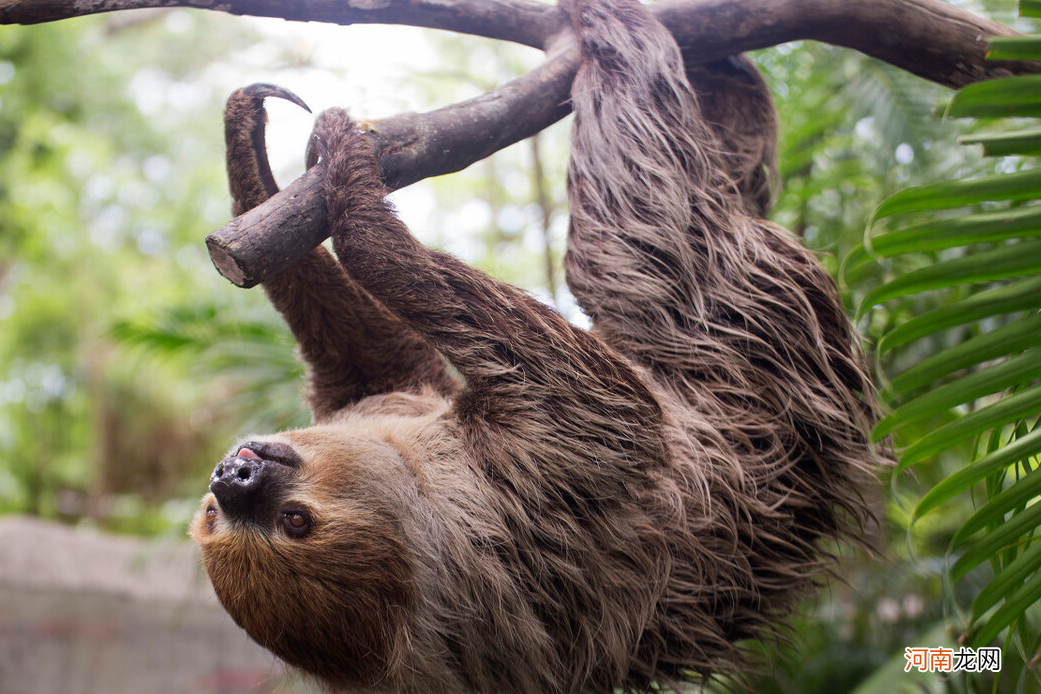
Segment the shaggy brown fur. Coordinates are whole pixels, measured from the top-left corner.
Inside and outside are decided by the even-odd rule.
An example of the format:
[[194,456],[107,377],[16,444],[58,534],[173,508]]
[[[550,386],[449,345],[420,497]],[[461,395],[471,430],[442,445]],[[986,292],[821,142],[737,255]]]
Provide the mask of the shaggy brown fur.
[[[234,619],[258,642],[337,689],[398,692],[605,692],[679,682],[698,672],[733,669],[740,657],[733,641],[762,634],[812,586],[823,562],[816,542],[846,536],[866,515],[857,485],[875,462],[864,435],[872,415],[868,384],[832,282],[813,257],[782,231],[746,215],[738,181],[719,160],[721,145],[702,120],[673,38],[636,0],[580,0],[567,4],[585,56],[572,90],[576,116],[569,181],[572,221],[566,264],[569,286],[594,322],[593,332],[582,331],[523,293],[418,243],[391,213],[371,147],[342,110],[321,115],[313,139],[326,165],[327,202],[341,272],[329,262],[274,280],[267,290],[292,327],[312,368],[316,426],[243,443],[222,462],[192,528],[217,594]],[[231,471],[248,468],[272,481],[255,492],[256,511],[247,519],[223,501]],[[253,137],[248,151],[228,149],[247,164],[229,171],[251,184],[232,183],[247,206],[265,195]],[[466,380],[457,390],[432,357],[442,354]]]
[[687,78],[699,102],[701,120],[707,124],[715,136],[720,148],[720,161],[736,184],[745,210],[751,216],[765,217],[771,209],[777,171],[777,146],[778,128],[776,111],[770,91],[754,63],[747,56],[739,55],[704,65],[688,63],[686,69]]

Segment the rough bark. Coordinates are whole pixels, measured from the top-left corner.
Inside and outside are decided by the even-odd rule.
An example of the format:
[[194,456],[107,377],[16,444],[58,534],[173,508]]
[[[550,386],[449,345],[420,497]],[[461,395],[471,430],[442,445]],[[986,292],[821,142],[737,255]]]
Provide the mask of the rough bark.
[[[569,88],[578,60],[559,9],[527,0],[93,0],[0,0],[0,23],[35,23],[122,9],[183,6],[245,14],[337,23],[389,23],[431,27],[502,39],[547,49],[550,58],[536,70],[480,97],[424,114],[404,114],[372,124],[370,135],[388,186],[397,189],[427,177],[457,171],[500,149],[542,130],[568,113]],[[800,39],[811,39],[851,48],[953,89],[986,78],[1041,71],[1039,64],[984,60],[988,38],[1016,32],[937,0],[660,0],[651,9],[674,34],[689,63],[703,63],[740,52]],[[206,243],[219,270],[236,284],[249,287],[292,263],[327,236],[320,166],[262,205],[211,234]]]
[[0,0],[0,24],[32,24],[59,20],[79,16],[129,9],[167,7],[186,7],[227,12],[231,14],[272,17],[303,21],[319,21],[346,25],[360,23],[398,24],[434,28],[506,40],[541,48],[549,36],[559,31],[565,24],[563,14],[554,6],[525,0],[332,0],[155,0]]

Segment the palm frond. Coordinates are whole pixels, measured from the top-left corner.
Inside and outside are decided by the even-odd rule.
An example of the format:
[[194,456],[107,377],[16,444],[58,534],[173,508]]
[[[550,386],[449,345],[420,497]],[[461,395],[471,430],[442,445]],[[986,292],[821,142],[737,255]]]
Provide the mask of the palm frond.
[[[1041,640],[1035,613],[1041,600],[1041,425],[1041,203],[1041,170],[1034,169],[913,188],[890,197],[878,207],[862,243],[843,260],[843,281],[861,286],[868,275],[882,280],[864,291],[859,314],[883,313],[889,317],[917,313],[889,325],[876,344],[885,400],[893,406],[873,432],[876,439],[895,434],[899,443],[904,443],[897,472],[945,456],[948,461],[968,449],[968,460],[925,493],[912,510],[912,522],[972,492],[979,507],[948,541],[946,579],[952,586],[988,562],[992,573],[967,607],[952,605],[954,614],[966,614],[959,628],[966,644],[983,647],[997,640],[1016,651],[1015,663],[1037,662]],[[991,125],[997,133],[962,138],[964,144],[983,144],[986,156],[1041,154],[1041,130],[1021,119],[1041,117],[1041,77],[1023,76],[974,84],[958,92],[946,107],[948,117],[1002,118]],[[1041,57],[1041,37],[995,40],[991,54],[1009,59]],[[1036,668],[1024,665],[1012,681],[1039,680]]]

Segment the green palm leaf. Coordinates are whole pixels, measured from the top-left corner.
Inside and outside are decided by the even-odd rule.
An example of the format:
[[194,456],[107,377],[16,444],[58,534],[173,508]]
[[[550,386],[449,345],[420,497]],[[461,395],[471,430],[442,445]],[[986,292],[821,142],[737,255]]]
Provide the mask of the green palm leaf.
[[894,327],[879,340],[875,350],[880,356],[911,342],[930,335],[941,333],[949,329],[994,316],[1030,310],[1037,305],[1037,298],[1041,293],[1041,276],[998,286],[922,313]]
[[[977,483],[1029,457],[1041,449],[1041,429],[1037,429],[1030,434],[1019,438],[951,474],[931,489],[919,502],[914,511],[912,518],[916,520],[942,503],[951,499],[956,495],[969,490]],[[1034,473],[1015,483],[994,496],[959,528],[951,542],[952,546],[956,546],[969,536],[986,526],[1003,522],[1006,514],[1041,494],[1041,474]]]
[[987,201],[1017,201],[1034,200],[1041,185],[1041,170],[1030,170],[1011,174],[1003,174],[961,181],[953,181],[907,189],[891,196],[881,203],[873,215],[872,224],[883,218],[902,213],[955,208]]
[[205,303],[172,307],[158,314],[117,321],[110,328],[110,334],[119,342],[159,358],[187,360],[191,371],[200,378],[225,383],[222,395],[241,422],[243,431],[258,429],[281,429],[305,425],[309,418],[297,403],[304,369],[294,357],[291,335],[269,310],[252,318],[231,318],[215,304]]
[[1034,36],[1016,36],[1014,37],[1003,37],[992,39],[987,55],[990,58],[1004,60],[1041,60],[1041,39]]
[[[993,573],[972,600],[969,620],[962,626],[971,644],[984,647],[1000,637],[1031,659],[1041,643],[1036,624],[1024,616],[1041,597],[1041,497],[1041,425],[1041,239],[1041,195],[1041,168],[919,187],[893,195],[877,208],[862,244],[843,260],[843,278],[848,282],[867,276],[872,264],[882,264],[883,283],[865,289],[859,315],[885,307],[881,320],[913,310],[918,314],[889,326],[876,342],[885,398],[893,407],[872,432],[875,440],[894,434],[904,446],[896,472],[927,464],[938,456],[965,462],[929,489],[914,508],[911,523],[972,491],[980,506],[955,532],[949,544],[948,580],[954,584],[988,563]],[[1041,75],[1028,75],[973,84],[959,91],[947,106],[947,115],[981,117],[1041,117]],[[1041,154],[1041,127],[1016,130],[1007,126],[995,133],[962,138],[965,144],[982,144],[986,155]],[[990,54],[1003,59],[1036,59],[1041,57],[1040,37],[1017,37],[994,42]],[[1041,0],[1023,1],[1023,11],[1041,10]],[[1037,673],[1024,671],[1020,678],[1037,678]]]
[[[931,290],[1041,274],[1041,240],[1000,246],[994,249],[945,261],[936,262],[928,266],[902,274],[891,281],[873,289],[863,300],[861,313],[875,305],[900,297]],[[981,238],[980,243],[989,239]]]
[[906,395],[915,390],[932,384],[942,378],[963,369],[1038,346],[1041,333],[1041,315],[1034,314],[963,341],[949,348],[927,357],[917,364],[894,377],[890,382],[890,394],[897,396]]
[[888,435],[896,428],[944,414],[955,406],[971,402],[990,394],[1012,388],[1025,381],[1041,378],[1041,349],[1034,349],[1021,355],[975,372],[908,401],[895,409],[878,424],[872,433],[874,439],[878,440]]

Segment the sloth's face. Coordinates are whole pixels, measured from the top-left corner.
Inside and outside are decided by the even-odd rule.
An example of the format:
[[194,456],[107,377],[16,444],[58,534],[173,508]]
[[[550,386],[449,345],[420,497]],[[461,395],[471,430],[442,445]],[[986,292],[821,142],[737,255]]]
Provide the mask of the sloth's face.
[[341,426],[319,426],[303,430],[252,439],[236,446],[214,469],[207,493],[189,531],[201,548],[204,565],[219,599],[236,622],[254,639],[290,663],[333,683],[372,683],[386,672],[402,638],[412,598],[411,567],[401,526],[403,504],[402,491],[409,488],[409,473],[394,450],[383,441],[354,437]]

